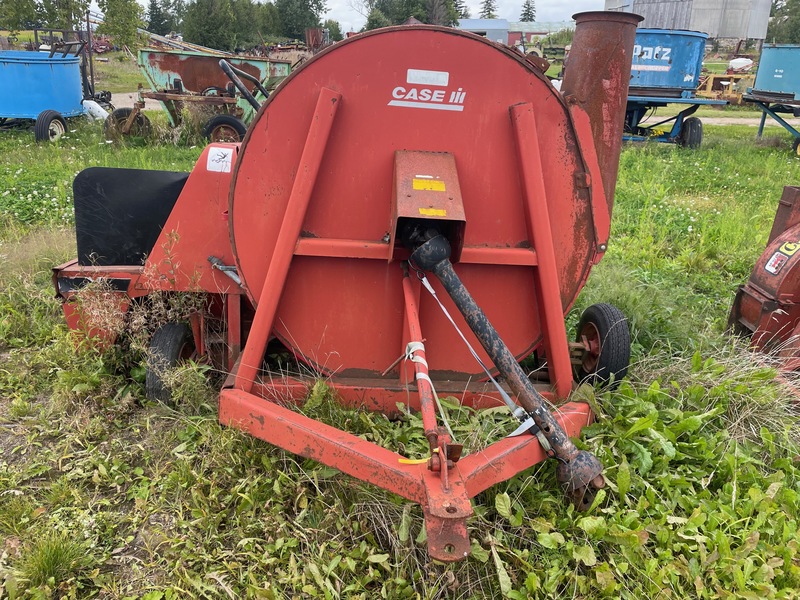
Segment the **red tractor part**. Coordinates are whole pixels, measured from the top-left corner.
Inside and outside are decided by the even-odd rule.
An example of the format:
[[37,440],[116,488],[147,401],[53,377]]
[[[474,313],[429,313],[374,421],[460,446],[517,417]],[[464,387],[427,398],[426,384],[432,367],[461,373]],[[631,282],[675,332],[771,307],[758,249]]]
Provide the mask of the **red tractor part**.
[[735,334],[750,336],[752,346],[761,351],[774,353],[784,359],[782,369],[790,371],[800,369],[800,266],[800,187],[786,186],[783,192],[765,251],[758,260],[747,283],[738,288],[729,319],[729,327]]
[[[219,420],[287,450],[313,459],[420,504],[425,515],[430,556],[443,561],[462,560],[471,548],[466,525],[473,496],[549,457],[558,459],[558,480],[577,507],[586,508],[604,482],[599,461],[570,442],[593,417],[586,403],[567,402],[551,413],[548,402],[566,400],[574,386],[574,365],[589,377],[595,364],[620,377],[627,366],[629,340],[625,321],[609,308],[583,323],[578,342],[570,345],[563,318],[606,249],[637,15],[603,12],[578,14],[571,74],[583,68],[593,75],[564,81],[570,93],[562,97],[538,68],[520,54],[472,34],[433,26],[399,26],[356,36],[324,50],[293,73],[261,108],[241,147],[212,143],[177,193],[167,177],[151,171],[139,178],[170,189],[135,192],[175,202],[164,219],[154,219],[128,252],[105,265],[90,261],[115,252],[79,223],[79,206],[111,202],[116,193],[95,180],[114,173],[87,174],[86,194],[75,192],[80,259],[57,269],[55,277],[72,325],[81,315],[74,296],[82,278],[106,276],[131,303],[156,290],[207,293],[210,315],[226,323],[224,351],[231,373],[220,394]],[[396,414],[400,402],[421,413],[430,456],[419,462],[298,413],[290,405],[302,402],[321,376],[344,405]],[[437,393],[479,408],[505,403],[521,423],[515,434],[466,457],[436,416]],[[312,377],[270,371],[265,360],[268,344],[277,340],[316,374]],[[546,360],[549,382],[532,383],[517,363],[533,353]],[[202,355],[211,345],[203,315],[191,320],[195,349]],[[184,348],[188,329],[176,327],[168,348]],[[601,348],[612,337],[618,364],[608,364]],[[153,250],[133,268],[129,261],[147,246]],[[118,184],[122,195],[132,182]],[[404,369],[398,355],[412,363]]]
[[123,314],[135,303],[144,302],[151,293],[201,293],[205,295],[208,317],[225,324],[226,336],[209,336],[209,324],[200,311],[191,317],[195,348],[200,355],[212,355],[219,368],[231,370],[241,349],[242,321],[248,315],[241,288],[224,266],[233,264],[233,254],[228,233],[228,198],[233,166],[239,150],[239,144],[212,144],[203,151],[193,171],[188,173],[93,167],[79,173],[73,184],[78,257],[53,269],[53,281],[70,328],[100,339],[107,344],[115,343],[116,333],[105,329],[106,323],[83,310],[79,291],[88,284],[100,280],[106,283],[104,291],[119,294],[118,305]]

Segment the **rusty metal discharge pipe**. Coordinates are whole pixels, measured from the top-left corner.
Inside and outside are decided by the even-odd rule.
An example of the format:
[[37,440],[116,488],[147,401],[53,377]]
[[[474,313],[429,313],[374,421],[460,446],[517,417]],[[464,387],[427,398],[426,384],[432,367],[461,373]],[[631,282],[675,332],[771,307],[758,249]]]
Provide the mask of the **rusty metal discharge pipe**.
[[561,90],[565,97],[573,96],[589,116],[610,215],[612,210],[620,156],[636,28],[643,17],[632,13],[601,11],[574,14],[576,25],[572,48],[565,71]]
[[601,462],[589,452],[578,450],[557,422],[547,407],[547,401],[535,388],[486,316],[457,275],[450,261],[451,249],[448,240],[435,229],[418,223],[407,227],[403,234],[404,243],[412,249],[411,260],[419,269],[431,272],[438,278],[493,362],[516,396],[518,401],[546,437],[559,464],[557,468],[557,479],[578,509],[586,509],[591,506],[596,490],[604,486]]

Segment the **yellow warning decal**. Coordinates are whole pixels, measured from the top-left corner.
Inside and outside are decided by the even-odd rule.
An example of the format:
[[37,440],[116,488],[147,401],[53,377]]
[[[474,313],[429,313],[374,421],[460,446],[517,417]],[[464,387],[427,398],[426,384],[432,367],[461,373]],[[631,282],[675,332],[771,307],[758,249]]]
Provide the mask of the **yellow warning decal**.
[[419,213],[425,216],[446,217],[447,213],[445,209],[427,208],[419,208]]
[[800,248],[800,242],[786,242],[781,246],[779,250],[785,254],[791,256],[795,254]]
[[[427,463],[431,457],[425,457],[427,458],[418,459],[402,458],[398,459],[399,464],[403,464],[414,465]],[[432,453],[439,453],[439,448],[434,448]]]
[[413,190],[434,191],[438,191],[442,192],[446,191],[445,182],[441,180],[429,179],[413,178],[412,183]]

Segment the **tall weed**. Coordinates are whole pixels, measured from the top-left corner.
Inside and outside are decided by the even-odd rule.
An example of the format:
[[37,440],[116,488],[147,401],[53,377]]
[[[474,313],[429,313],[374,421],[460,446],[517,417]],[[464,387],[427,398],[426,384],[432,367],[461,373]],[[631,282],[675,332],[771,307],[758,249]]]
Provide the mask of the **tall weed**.
[[[6,595],[33,599],[54,590],[62,597],[175,598],[199,597],[454,598],[766,598],[795,596],[800,583],[796,537],[800,500],[797,428],[794,405],[771,365],[721,337],[735,286],[744,281],[763,247],[783,184],[800,181],[800,161],[785,148],[752,144],[752,128],[707,128],[706,146],[694,152],[657,144],[624,147],[609,254],[594,271],[569,320],[592,301],[614,301],[629,315],[637,348],[629,379],[613,392],[580,388],[575,398],[591,403],[598,418],[577,443],[599,455],[608,481],[588,513],[577,514],[558,491],[553,462],[541,464],[477,496],[469,524],[472,555],[460,564],[444,565],[429,560],[421,508],[395,496],[230,429],[219,428],[201,364],[176,373],[176,397],[189,403],[189,417],[163,406],[141,404],[141,387],[119,367],[131,358],[118,350],[101,354],[75,345],[65,331],[46,270],[70,249],[48,240],[59,217],[50,213],[40,179],[57,191],[58,206],[68,206],[71,176],[87,163],[150,168],[189,168],[200,150],[107,145],[91,127],[53,147],[29,147],[21,133],[0,139],[0,149],[17,151],[33,174],[30,180],[0,152],[0,195],[0,216],[14,226],[0,234],[0,253],[17,258],[1,263],[0,399],[0,524],[5,546],[0,552],[0,587]],[[421,458],[428,452],[417,414],[404,414],[396,420],[337,407],[325,382],[319,382],[302,410],[407,456]],[[444,400],[456,436],[472,453],[513,426],[502,411],[476,413]],[[165,297],[158,314],[175,309]],[[79,161],[62,151],[74,144]],[[73,561],[75,546],[84,554]]]
[[607,301],[618,305],[629,318],[638,357],[663,348],[691,355],[706,336],[719,337],[725,328],[730,305],[737,286],[745,282],[765,245],[784,185],[796,185],[800,179],[800,160],[786,148],[763,147],[754,143],[751,128],[736,126],[708,127],[703,149],[691,152],[673,145],[653,143],[626,146],[622,153],[609,249],[604,260],[596,267],[578,301],[571,321],[577,321],[577,312],[594,302]]

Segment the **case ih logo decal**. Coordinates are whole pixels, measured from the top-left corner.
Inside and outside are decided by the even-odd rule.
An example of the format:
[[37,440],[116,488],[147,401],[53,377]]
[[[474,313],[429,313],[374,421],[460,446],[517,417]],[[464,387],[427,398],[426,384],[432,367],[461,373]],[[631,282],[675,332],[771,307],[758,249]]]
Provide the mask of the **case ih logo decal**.
[[388,106],[456,111],[463,111],[466,92],[461,88],[453,89],[449,88],[449,72],[434,71],[413,69],[407,69],[406,85],[396,86],[392,91],[392,100],[388,102]]
[[788,260],[787,256],[779,252],[775,252],[765,266],[765,270],[770,273],[775,274],[779,273],[785,264]]
[[785,265],[800,249],[800,241],[796,242],[787,242],[782,245],[777,252],[775,252],[765,266],[765,270],[770,273],[776,275],[782,270]]

